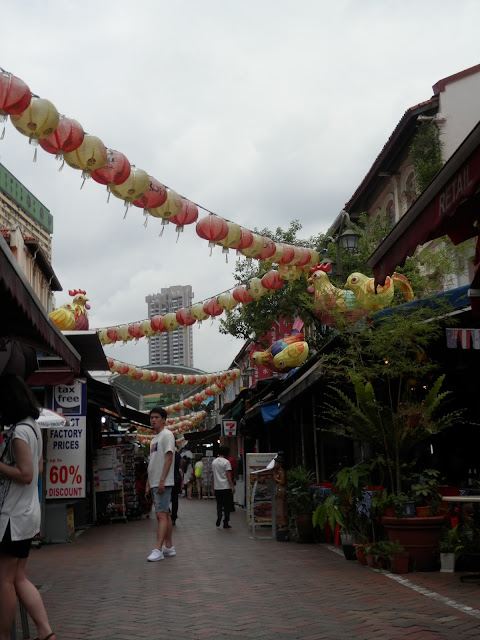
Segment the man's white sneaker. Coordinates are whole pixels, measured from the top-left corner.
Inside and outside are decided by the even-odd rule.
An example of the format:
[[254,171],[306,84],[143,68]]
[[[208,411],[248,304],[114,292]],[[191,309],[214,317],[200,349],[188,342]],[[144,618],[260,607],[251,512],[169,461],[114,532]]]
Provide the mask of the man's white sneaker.
[[176,551],[174,546],[170,547],[172,548],[168,548],[164,545],[163,545],[162,550],[163,555],[166,556],[174,556],[176,555]]
[[164,559],[164,555],[161,550],[155,549],[154,549],[148,557],[147,560],[151,562],[155,562]]

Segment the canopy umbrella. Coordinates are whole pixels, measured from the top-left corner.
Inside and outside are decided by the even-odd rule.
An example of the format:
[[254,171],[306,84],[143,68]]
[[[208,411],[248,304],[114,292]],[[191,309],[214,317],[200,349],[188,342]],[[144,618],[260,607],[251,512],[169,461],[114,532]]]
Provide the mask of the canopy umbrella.
[[42,408],[37,422],[41,428],[53,428],[58,427],[69,426],[70,422],[66,417],[58,413],[46,408]]
[[33,374],[38,367],[38,363],[35,349],[20,342],[7,338],[2,338],[0,341],[0,375],[14,375],[22,377],[25,380]]

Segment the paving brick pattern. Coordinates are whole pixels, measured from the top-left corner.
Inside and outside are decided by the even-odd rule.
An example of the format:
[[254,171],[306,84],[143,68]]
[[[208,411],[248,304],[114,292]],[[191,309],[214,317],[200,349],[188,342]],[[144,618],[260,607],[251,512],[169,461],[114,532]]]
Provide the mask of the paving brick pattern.
[[[39,585],[58,640],[156,639],[203,640],[218,639],[259,640],[340,640],[409,639],[414,640],[480,638],[480,584],[461,584],[459,574],[423,573],[395,576],[359,565],[356,561],[346,561],[339,550],[324,544],[281,543],[270,539],[252,539],[244,511],[238,508],[232,516],[230,530],[215,527],[216,511],[214,501],[181,500],[174,540],[178,555],[155,563],[145,561],[155,541],[155,519],[149,519],[92,527],[70,544],[50,545],[31,551],[29,576]],[[257,535],[267,537],[271,530],[262,528]],[[17,637],[22,637],[19,625]]]

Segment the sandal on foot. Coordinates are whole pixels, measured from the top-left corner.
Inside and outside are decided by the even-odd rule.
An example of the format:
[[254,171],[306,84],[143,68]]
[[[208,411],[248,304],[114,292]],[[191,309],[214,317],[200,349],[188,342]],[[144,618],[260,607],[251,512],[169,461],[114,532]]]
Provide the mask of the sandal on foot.
[[48,640],[54,636],[55,634],[56,633],[52,632],[51,633],[44,637],[43,639],[38,637],[34,639],[37,640]]

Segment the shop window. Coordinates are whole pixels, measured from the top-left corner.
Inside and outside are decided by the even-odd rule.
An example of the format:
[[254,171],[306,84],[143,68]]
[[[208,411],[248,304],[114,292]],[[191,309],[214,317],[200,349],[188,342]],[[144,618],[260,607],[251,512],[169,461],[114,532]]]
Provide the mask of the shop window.
[[387,218],[389,221],[392,227],[394,226],[396,222],[396,218],[393,200],[390,200],[387,204],[386,208],[386,212]]

